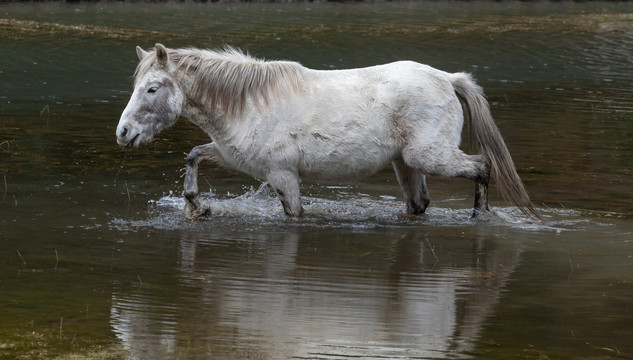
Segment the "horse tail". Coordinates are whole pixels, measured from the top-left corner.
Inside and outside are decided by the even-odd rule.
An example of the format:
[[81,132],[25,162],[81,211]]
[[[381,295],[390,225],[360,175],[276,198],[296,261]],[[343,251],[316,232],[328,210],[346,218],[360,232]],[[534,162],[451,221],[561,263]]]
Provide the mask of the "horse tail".
[[469,135],[471,149],[480,148],[483,155],[491,161],[491,171],[496,180],[500,192],[503,198],[516,206],[526,215],[532,215],[542,220],[541,215],[532,203],[516,170],[512,158],[492,117],[488,103],[483,93],[483,89],[475,83],[470,74],[464,73],[451,74],[451,81],[456,93],[465,104],[465,115],[468,119]]

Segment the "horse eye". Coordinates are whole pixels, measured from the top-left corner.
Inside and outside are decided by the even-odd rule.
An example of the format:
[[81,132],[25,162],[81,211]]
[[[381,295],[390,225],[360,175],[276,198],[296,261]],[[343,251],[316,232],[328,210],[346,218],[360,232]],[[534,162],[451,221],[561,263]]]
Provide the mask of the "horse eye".
[[147,92],[150,93],[154,93],[159,89],[156,87],[152,87],[150,88],[149,88]]

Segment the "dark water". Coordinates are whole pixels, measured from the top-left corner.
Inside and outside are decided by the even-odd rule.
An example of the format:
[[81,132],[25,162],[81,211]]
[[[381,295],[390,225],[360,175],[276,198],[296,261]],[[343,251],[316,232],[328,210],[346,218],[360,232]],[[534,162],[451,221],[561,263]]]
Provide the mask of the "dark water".
[[[631,61],[633,49],[633,5],[602,3],[422,3],[382,4],[188,4],[0,5],[0,332],[0,359],[312,359],[383,358],[590,359],[633,358],[633,103]],[[349,184],[302,184],[306,217],[289,220],[268,188],[257,180],[207,165],[202,171],[203,197],[218,216],[206,221],[186,221],[180,213],[184,154],[207,138],[184,120],[143,148],[125,152],[115,144],[114,128],[131,92],[131,76],[137,61],[133,46],[151,47],[156,41],[171,46],[215,47],[228,42],[261,57],[291,59],[319,69],[357,67],[410,58],[449,71],[472,71],[486,90],[497,121],[530,194],[548,222],[530,221],[495,197],[491,203],[500,218],[484,223],[469,220],[473,183],[458,179],[430,179],[432,206],[423,218],[406,217],[395,175],[388,169],[365,181]]]

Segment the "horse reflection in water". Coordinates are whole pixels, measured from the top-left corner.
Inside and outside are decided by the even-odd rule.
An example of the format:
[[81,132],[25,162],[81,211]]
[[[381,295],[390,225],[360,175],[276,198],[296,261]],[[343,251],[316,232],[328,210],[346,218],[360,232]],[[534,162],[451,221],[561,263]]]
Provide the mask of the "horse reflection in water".
[[[465,358],[474,350],[486,318],[491,315],[510,276],[519,260],[520,248],[511,242],[496,242],[490,238],[473,238],[424,235],[415,231],[403,237],[401,232],[350,234],[325,238],[319,234],[291,233],[272,235],[248,235],[224,241],[201,241],[198,232],[183,232],[178,249],[171,250],[180,254],[178,276],[170,275],[171,285],[129,287],[118,285],[113,293],[111,325],[131,358],[174,358],[186,354],[195,358],[212,355],[216,358],[368,358]],[[139,254],[128,254],[137,261]]]
[[[198,165],[205,159],[268,181],[277,194],[287,215],[300,216],[303,211],[300,199],[300,180],[329,181],[350,181],[371,175],[392,163],[403,191],[408,214],[423,214],[430,202],[425,176],[432,175],[467,178],[475,181],[474,217],[488,212],[488,187],[491,171],[495,177],[501,194],[525,213],[540,217],[530,200],[516,171],[509,153],[494,122],[481,88],[465,73],[448,73],[411,61],[403,61],[360,69],[320,71],[306,68],[295,62],[257,60],[232,48],[219,51],[191,49],[169,49],[157,43],[151,52],[136,48],[140,62],[136,72],[134,91],[116,129],[117,142],[123,146],[137,146],[175,123],[180,116],[186,117],[206,132],[213,142],[195,147],[189,154],[185,182],[186,213],[191,216],[209,215],[209,209],[202,206],[198,198]],[[467,155],[459,149],[464,118],[468,119],[472,142],[481,148],[482,155]]]

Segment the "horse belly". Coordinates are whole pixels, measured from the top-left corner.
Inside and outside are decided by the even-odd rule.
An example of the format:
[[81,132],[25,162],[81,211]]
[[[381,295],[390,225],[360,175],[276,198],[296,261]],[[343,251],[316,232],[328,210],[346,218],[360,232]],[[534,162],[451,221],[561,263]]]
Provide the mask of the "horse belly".
[[340,134],[332,133],[317,132],[307,135],[311,139],[299,144],[300,153],[299,174],[303,179],[321,181],[344,181],[355,180],[369,176],[379,171],[389,164],[399,153],[401,145],[393,135],[382,131],[377,132],[368,132],[340,138]]
[[361,179],[367,177],[376,173],[389,164],[392,158],[384,156],[373,159],[374,161],[368,162],[366,157],[351,157],[353,156],[343,157],[332,156],[328,158],[317,158],[305,159],[301,165],[299,172],[300,177],[307,180],[320,181],[348,181]]
[[[300,151],[299,172],[300,176],[305,179],[323,181],[341,181],[354,180],[369,176],[381,170],[398,156],[404,144],[402,132],[397,120],[400,116],[398,100],[376,85],[371,86],[365,81],[345,81],[337,78],[328,82],[328,86],[322,86],[326,90],[310,94],[312,99],[319,99],[305,107],[298,125],[296,143]],[[350,88],[350,83],[357,84]]]

